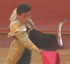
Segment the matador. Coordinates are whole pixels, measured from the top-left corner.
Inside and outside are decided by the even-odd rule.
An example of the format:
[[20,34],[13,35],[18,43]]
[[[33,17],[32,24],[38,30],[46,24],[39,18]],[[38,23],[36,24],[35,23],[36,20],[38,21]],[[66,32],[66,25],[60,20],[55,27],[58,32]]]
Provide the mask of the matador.
[[[16,19],[17,15],[17,12],[16,14],[17,7],[13,12],[10,18],[10,22],[11,20],[10,24],[9,29],[10,27],[10,31],[8,35],[10,37],[14,37],[15,38],[12,42],[10,46],[9,53],[6,59],[4,64],[17,64],[18,60],[20,59],[23,52],[26,47],[28,49],[34,51],[40,54],[41,50],[34,44],[32,42],[29,38],[28,35],[27,31],[26,24],[21,22],[20,21],[17,17]],[[31,27],[28,25],[30,29],[31,31]],[[24,4],[25,4],[25,3],[24,2]],[[31,20],[31,19],[30,18],[30,20]]]

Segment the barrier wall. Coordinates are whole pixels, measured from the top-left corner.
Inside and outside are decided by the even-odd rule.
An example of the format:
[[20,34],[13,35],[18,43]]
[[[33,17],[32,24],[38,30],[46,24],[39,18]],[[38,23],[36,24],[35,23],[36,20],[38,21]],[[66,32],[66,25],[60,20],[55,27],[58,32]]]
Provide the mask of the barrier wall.
[[[59,1],[55,0],[0,0],[0,36],[1,38],[3,34],[4,37],[6,33],[6,36],[9,31],[9,22],[10,24],[9,18],[13,10],[17,5],[18,7],[18,4],[25,1],[25,2],[29,3],[32,8],[31,13],[32,18],[35,23],[37,29],[48,34],[49,32],[49,34],[53,34],[57,35],[57,32],[58,24],[66,18],[69,18],[69,20],[63,25],[62,30],[63,41],[64,41],[66,48],[69,48],[70,46],[69,47],[70,35],[70,6],[69,8],[70,5],[69,0],[57,0]],[[5,46],[5,43],[2,44],[2,42],[0,42],[1,45],[0,46]],[[6,43],[6,46],[8,46],[8,43]],[[4,38],[5,40],[5,37]]]

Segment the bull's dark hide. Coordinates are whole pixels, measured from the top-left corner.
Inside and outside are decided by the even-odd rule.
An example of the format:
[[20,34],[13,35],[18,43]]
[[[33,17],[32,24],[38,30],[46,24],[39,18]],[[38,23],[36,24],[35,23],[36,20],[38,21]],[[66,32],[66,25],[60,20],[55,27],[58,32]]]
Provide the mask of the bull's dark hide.
[[53,51],[58,49],[59,48],[56,36],[51,34],[45,34],[34,29],[30,32],[29,37],[33,43],[41,49]]
[[[54,51],[58,49],[59,47],[57,43],[57,39],[55,35],[45,34],[38,31],[34,29],[31,31],[30,30],[29,36],[30,40],[38,47],[41,49],[52,51]],[[25,49],[24,52],[21,57],[17,64],[30,64],[31,55],[31,51],[27,49]]]

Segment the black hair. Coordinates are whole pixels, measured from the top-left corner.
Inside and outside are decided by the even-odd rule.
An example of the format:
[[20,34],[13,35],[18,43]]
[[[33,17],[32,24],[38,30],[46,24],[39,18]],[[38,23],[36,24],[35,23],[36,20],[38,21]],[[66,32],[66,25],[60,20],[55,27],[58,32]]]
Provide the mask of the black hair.
[[30,11],[31,9],[31,7],[25,2],[20,4],[19,4],[17,8],[17,14],[21,14],[20,15],[23,13],[26,13]]

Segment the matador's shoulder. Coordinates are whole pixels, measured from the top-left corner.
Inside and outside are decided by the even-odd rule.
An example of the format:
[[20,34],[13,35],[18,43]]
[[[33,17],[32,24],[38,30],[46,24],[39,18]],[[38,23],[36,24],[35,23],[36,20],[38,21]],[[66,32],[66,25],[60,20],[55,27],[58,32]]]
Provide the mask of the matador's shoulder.
[[20,22],[16,20],[16,21],[11,22],[9,26],[10,27],[15,27],[16,25],[16,27],[20,25]]
[[13,23],[12,21],[9,27],[10,29],[10,34],[9,32],[10,36],[14,36],[15,32],[24,31],[26,31],[27,30],[25,26],[26,25],[24,25],[18,21],[14,21]]

